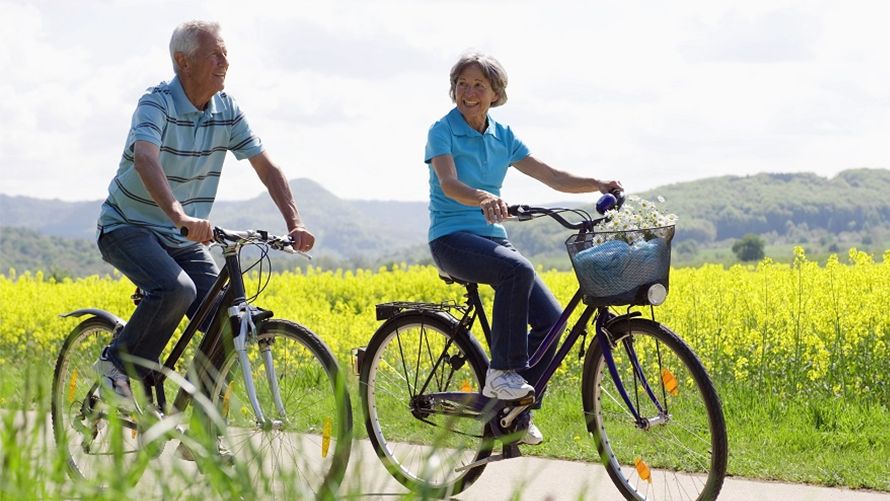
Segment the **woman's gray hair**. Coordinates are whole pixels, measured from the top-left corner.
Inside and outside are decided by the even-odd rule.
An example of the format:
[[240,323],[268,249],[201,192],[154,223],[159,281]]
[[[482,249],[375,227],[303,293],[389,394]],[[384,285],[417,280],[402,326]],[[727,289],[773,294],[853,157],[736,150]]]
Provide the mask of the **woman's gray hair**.
[[183,23],[176,27],[171,37],[169,50],[175,73],[178,74],[180,69],[174,56],[178,52],[184,53],[188,58],[192,57],[200,44],[200,34],[205,33],[214,36],[218,36],[221,29],[219,23],[210,21],[191,20]]
[[455,90],[457,81],[461,73],[469,66],[474,64],[479,66],[481,70],[491,84],[493,92],[498,95],[498,99],[490,105],[493,107],[502,106],[507,100],[506,88],[508,81],[507,73],[501,64],[493,57],[477,51],[464,53],[451,69],[450,76],[451,85],[450,94],[452,101],[456,101]]

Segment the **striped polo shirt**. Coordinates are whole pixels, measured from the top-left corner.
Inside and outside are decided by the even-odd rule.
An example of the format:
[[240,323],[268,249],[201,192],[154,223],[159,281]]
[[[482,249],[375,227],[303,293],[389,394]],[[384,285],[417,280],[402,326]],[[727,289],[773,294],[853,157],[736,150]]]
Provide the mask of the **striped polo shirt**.
[[262,142],[252,132],[243,114],[233,99],[225,93],[216,93],[203,111],[197,109],[188,99],[178,78],[174,77],[169,83],[165,82],[147,90],[138,103],[117,173],[109,185],[109,195],[102,205],[98,222],[99,234],[127,225],[143,226],[155,232],[166,245],[173,247],[188,245],[190,241],[180,236],[177,228],[151,197],[134,167],[134,145],[136,141],[146,141],[160,147],[160,162],[174,196],[189,216],[204,219],[208,218],[216,195],[219,179],[227,151],[232,151],[238,160],[251,157],[263,151]]

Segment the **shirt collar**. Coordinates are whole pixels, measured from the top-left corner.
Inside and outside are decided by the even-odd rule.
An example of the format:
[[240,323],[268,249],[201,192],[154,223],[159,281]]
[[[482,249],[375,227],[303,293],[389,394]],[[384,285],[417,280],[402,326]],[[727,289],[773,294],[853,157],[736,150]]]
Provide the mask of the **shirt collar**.
[[220,108],[217,102],[221,98],[219,93],[214,94],[211,98],[206,109],[203,111],[197,109],[191,102],[186,95],[178,76],[174,76],[169,85],[170,91],[174,101],[177,110],[180,110],[180,114],[189,114],[194,113],[199,114],[203,114],[207,113],[212,114],[218,113]]
[[[480,133],[469,125],[464,118],[456,106],[446,117],[455,135],[462,136],[466,136],[479,135]],[[486,135],[490,135],[495,138],[499,139],[496,132],[496,124],[490,114],[487,117],[487,129],[481,134]]]

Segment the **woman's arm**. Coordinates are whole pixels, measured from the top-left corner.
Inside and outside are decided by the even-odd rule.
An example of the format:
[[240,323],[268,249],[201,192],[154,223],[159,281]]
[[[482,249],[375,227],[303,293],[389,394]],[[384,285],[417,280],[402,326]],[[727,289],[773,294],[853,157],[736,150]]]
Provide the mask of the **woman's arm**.
[[431,164],[439,180],[442,190],[446,196],[462,204],[470,206],[478,206],[482,209],[486,219],[491,224],[500,222],[508,217],[506,203],[499,197],[487,191],[470,187],[458,179],[452,155],[440,155],[431,159]]
[[537,180],[558,191],[569,193],[584,193],[598,191],[606,193],[614,189],[623,189],[620,182],[614,180],[604,181],[594,178],[579,177],[569,173],[555,169],[530,155],[513,164],[519,171]]

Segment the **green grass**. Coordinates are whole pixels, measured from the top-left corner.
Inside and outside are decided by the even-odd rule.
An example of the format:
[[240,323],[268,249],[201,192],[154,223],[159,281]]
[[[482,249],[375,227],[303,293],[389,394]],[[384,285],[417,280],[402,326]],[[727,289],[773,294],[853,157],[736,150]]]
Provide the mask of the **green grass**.
[[[769,391],[717,381],[717,387],[723,401],[729,437],[729,474],[733,476],[890,491],[886,468],[890,460],[890,408],[875,403],[848,401],[822,394],[802,392],[794,398],[778,397]],[[66,476],[64,462],[52,446],[51,431],[38,421],[29,429],[13,419],[16,410],[26,409],[37,415],[48,415],[50,362],[42,360],[13,365],[0,372],[0,425],[0,497],[11,499],[55,499],[77,497],[108,499],[134,496],[125,484],[106,491],[93,490],[88,484],[71,482]],[[523,454],[593,462],[597,457],[595,445],[584,427],[579,383],[565,383],[551,386],[544,408],[535,413],[535,421],[547,438],[539,447],[523,447]],[[243,488],[243,483],[226,475],[203,475],[210,497],[223,497],[234,488]],[[355,438],[366,438],[363,414],[355,377],[350,374],[349,379],[354,414]],[[342,368],[351,367],[346,361],[341,361]]]
[[[726,418],[730,452],[728,474],[733,476],[890,491],[890,482],[886,469],[890,461],[890,408],[873,404],[848,402],[832,397],[804,396],[799,400],[785,400],[770,394],[732,385],[718,385]],[[535,414],[535,422],[545,435],[545,442],[538,447],[523,447],[523,454],[583,461],[596,461],[596,446],[584,427],[579,386],[550,388],[544,407]]]
[[[717,384],[723,402],[729,442],[728,475],[746,478],[776,480],[832,486],[890,491],[890,479],[886,474],[886,465],[890,463],[890,409],[876,404],[849,402],[833,397],[801,394],[798,399],[787,399],[731,384]],[[596,445],[586,429],[582,409],[580,384],[556,384],[550,388],[543,408],[535,413],[534,421],[545,435],[545,443],[535,447],[522,447],[525,455],[591,462],[598,461]],[[356,421],[356,436],[366,437],[358,392],[353,392],[353,404]],[[406,413],[405,419],[413,419]]]

